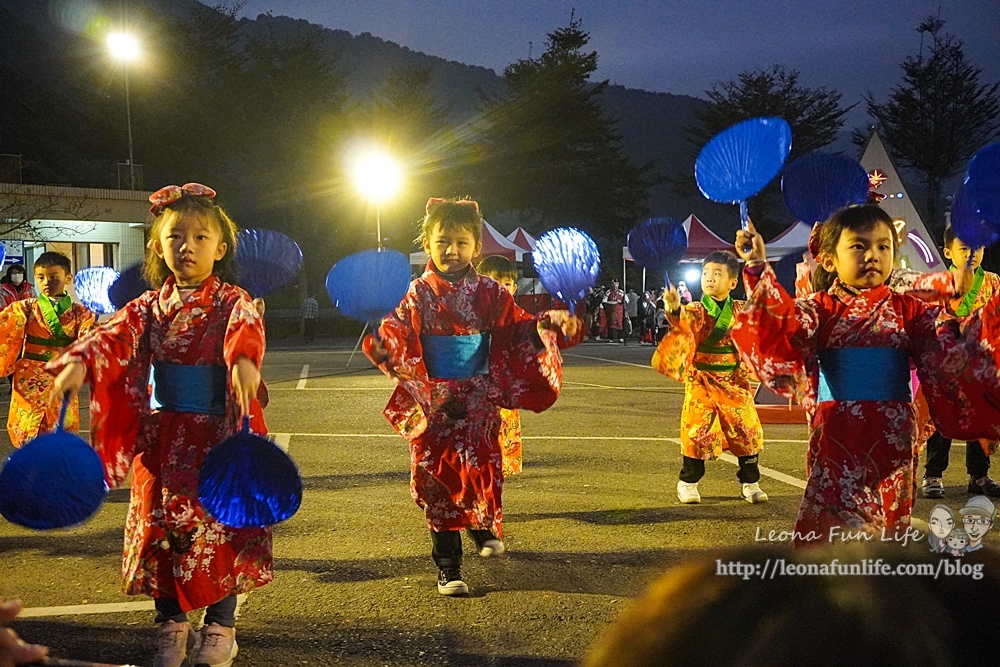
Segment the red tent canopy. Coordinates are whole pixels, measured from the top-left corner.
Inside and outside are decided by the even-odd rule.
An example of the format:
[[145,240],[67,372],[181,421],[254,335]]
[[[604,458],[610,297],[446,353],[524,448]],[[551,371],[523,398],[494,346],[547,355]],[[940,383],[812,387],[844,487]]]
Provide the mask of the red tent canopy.
[[719,237],[701,222],[693,213],[683,223],[688,236],[688,248],[683,259],[688,260],[700,261],[712,252],[723,250],[733,251],[734,240],[725,240]]
[[524,251],[531,252],[535,249],[536,242],[535,238],[521,227],[519,227],[505,237],[508,239]]

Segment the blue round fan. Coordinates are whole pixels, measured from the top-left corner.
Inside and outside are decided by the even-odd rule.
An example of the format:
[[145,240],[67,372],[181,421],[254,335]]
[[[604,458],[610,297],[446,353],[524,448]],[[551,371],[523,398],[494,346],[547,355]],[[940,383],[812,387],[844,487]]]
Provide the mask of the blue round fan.
[[108,491],[103,465],[97,453],[81,438],[64,430],[65,415],[70,401],[66,398],[63,403],[58,425],[55,431],[37,437],[12,453],[0,470],[0,514],[13,523],[28,528],[46,530],[68,527],[84,522],[98,510]]
[[239,284],[255,298],[264,296],[279,290],[293,283],[301,269],[303,258],[301,250],[296,242],[282,233],[266,229],[246,229],[241,232],[236,249],[236,260],[239,278]]
[[628,234],[627,243],[629,251],[634,261],[645,268],[663,273],[665,282],[669,284],[668,271],[682,259],[687,249],[688,241],[682,222],[672,217],[658,217],[649,219],[635,226]]
[[740,203],[742,223],[745,229],[748,218],[746,199],[760,192],[780,171],[791,149],[791,129],[787,122],[778,117],[759,117],[740,122],[715,135],[700,151],[695,163],[695,177],[699,188],[706,198],[719,203]]
[[110,287],[108,293],[109,299],[116,309],[121,309],[130,301],[140,296],[152,288],[146,281],[142,274],[142,264],[138,263],[131,266],[121,273],[118,278]]
[[199,502],[219,522],[235,528],[267,527],[288,519],[295,514],[301,503],[303,487],[297,466],[287,454],[269,440],[250,431],[249,417],[245,417],[240,432],[227,438],[213,447],[206,457],[199,473]]
[[0,266],[3,265],[6,258],[6,247],[4,243],[0,242]]
[[600,270],[600,254],[596,243],[585,233],[577,229],[564,227],[551,230],[538,238],[532,257],[535,269],[543,285],[547,291],[569,305],[570,313],[574,312],[576,302],[586,296],[587,292],[595,283]]
[[970,161],[964,182],[966,193],[972,206],[979,218],[992,228],[1000,229],[1000,142],[986,146],[979,150]]
[[984,220],[977,212],[968,195],[967,186],[960,184],[957,189],[952,201],[950,220],[955,236],[973,248],[989,246],[1000,240],[1000,228]]
[[411,271],[407,257],[397,250],[372,250],[359,252],[344,258],[332,267],[326,279],[326,289],[335,307],[346,316],[368,323],[376,333],[381,319],[396,308],[407,292],[411,279]]
[[781,181],[782,194],[787,207],[797,219],[810,225],[827,220],[836,211],[846,206],[863,204],[867,201],[870,185],[867,172],[856,160],[843,155],[816,152],[797,159],[787,167]]
[[117,310],[110,297],[110,289],[120,276],[113,268],[100,266],[102,267],[90,267],[82,269],[74,275],[73,285],[76,296],[85,307],[98,314],[110,314]]

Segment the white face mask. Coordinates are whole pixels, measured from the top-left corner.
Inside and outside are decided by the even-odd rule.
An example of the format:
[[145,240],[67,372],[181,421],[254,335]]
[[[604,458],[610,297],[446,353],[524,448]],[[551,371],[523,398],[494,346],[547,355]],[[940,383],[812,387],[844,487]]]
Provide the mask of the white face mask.
[[18,285],[22,283],[24,279],[23,274],[17,273],[12,273],[10,277],[13,284]]

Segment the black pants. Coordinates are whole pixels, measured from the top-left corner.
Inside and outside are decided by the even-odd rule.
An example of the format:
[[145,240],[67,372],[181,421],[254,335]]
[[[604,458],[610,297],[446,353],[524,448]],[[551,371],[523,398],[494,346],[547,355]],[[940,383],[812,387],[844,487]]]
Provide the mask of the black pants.
[[[755,483],[759,481],[760,475],[758,464],[758,455],[738,457],[739,467],[737,474],[738,480],[742,483]],[[681,481],[688,483],[697,483],[705,474],[705,461],[684,456],[682,467],[679,477]]]
[[[948,465],[949,455],[952,440],[944,437],[940,433],[936,432],[927,440],[926,449],[925,477],[941,477]],[[990,464],[989,458],[985,453],[978,441],[971,441],[966,443],[966,465],[967,473],[975,479],[988,475]]]
[[[437,532],[431,531],[432,547],[432,557],[440,570],[459,569],[462,562],[462,544],[460,531],[451,531]],[[491,531],[487,530],[470,529],[467,531],[477,545],[477,549],[481,549],[486,541],[497,539],[495,534]]]
[[[204,621],[205,625],[213,623],[227,627],[235,627],[235,613],[237,605],[237,595],[231,595],[207,607]],[[187,621],[187,614],[181,610],[179,603],[175,598],[153,598],[157,614],[155,622],[162,623],[170,620],[178,623]]]
[[304,338],[306,342],[312,342],[315,338],[317,319],[315,318],[304,318]]

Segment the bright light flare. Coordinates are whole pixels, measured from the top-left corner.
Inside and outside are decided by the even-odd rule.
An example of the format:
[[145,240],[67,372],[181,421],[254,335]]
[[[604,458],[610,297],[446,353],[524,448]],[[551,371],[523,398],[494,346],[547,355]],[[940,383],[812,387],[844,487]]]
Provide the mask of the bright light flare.
[[701,271],[698,269],[693,269],[693,268],[685,271],[683,276],[686,283],[691,284],[700,284],[701,275]]
[[401,185],[402,177],[399,165],[389,155],[382,153],[372,152],[361,157],[355,166],[354,177],[355,185],[364,196],[373,202],[380,203],[390,198],[397,193]]
[[115,32],[108,35],[107,40],[107,45],[110,51],[115,58],[128,62],[135,61],[139,56],[139,45],[137,40],[133,36],[126,33]]

